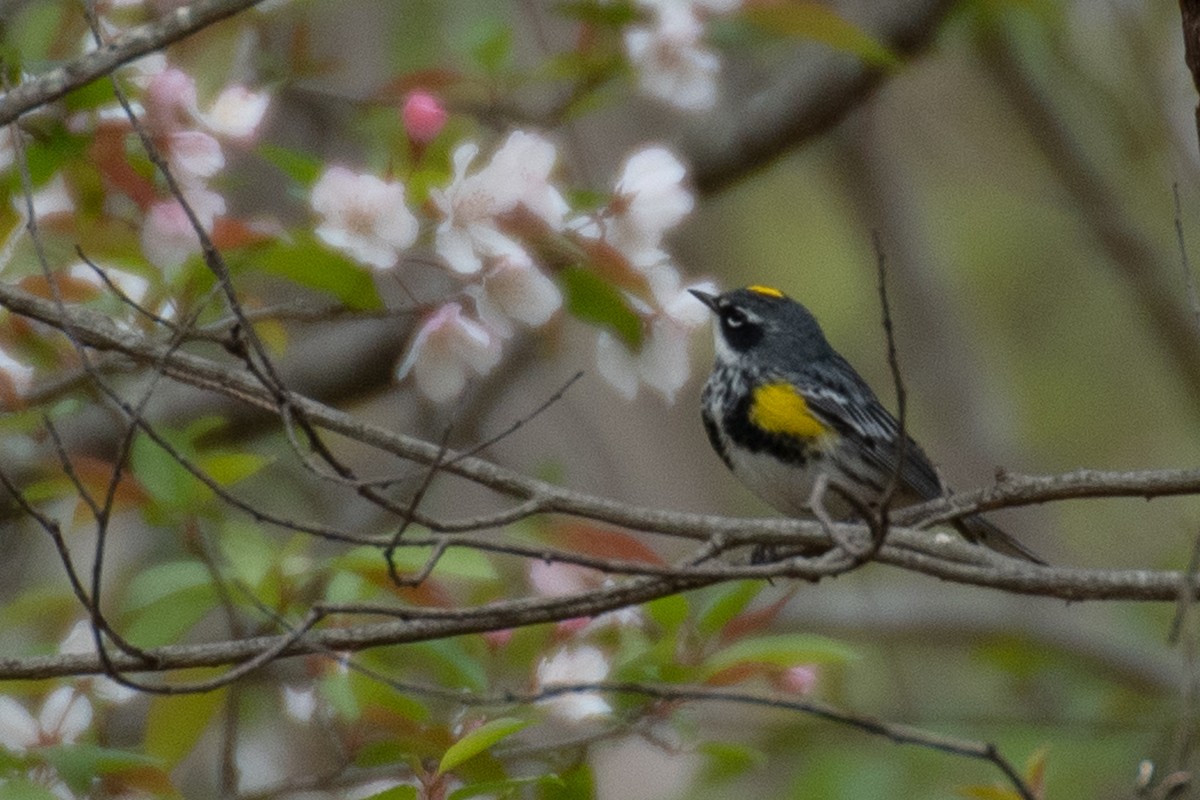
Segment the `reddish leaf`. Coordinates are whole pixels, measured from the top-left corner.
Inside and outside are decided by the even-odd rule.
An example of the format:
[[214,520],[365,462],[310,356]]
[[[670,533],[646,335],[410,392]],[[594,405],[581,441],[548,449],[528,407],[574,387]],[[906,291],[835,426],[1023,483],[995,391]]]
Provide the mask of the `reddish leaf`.
[[604,529],[584,522],[560,522],[552,525],[551,536],[555,542],[570,550],[604,558],[613,558],[653,565],[662,565],[666,563],[660,556],[639,540],[627,533]]

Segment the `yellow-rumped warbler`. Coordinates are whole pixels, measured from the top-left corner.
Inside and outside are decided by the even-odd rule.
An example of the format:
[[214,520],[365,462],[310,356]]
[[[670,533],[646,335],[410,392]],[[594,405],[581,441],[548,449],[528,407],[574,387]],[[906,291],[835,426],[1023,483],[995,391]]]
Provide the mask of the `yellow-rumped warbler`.
[[[729,469],[758,496],[785,515],[798,516],[808,511],[836,518],[852,518],[856,511],[841,493],[868,507],[878,503],[894,473],[898,456],[899,424],[853,367],[832,348],[811,312],[776,289],[759,285],[715,295],[693,289],[691,293],[715,313],[715,365],[702,393],[702,416],[711,444]],[[898,507],[944,496],[947,490],[928,458],[915,442],[908,438],[893,500]],[[954,523],[965,538],[1002,553],[1044,564],[1034,553],[977,514]]]

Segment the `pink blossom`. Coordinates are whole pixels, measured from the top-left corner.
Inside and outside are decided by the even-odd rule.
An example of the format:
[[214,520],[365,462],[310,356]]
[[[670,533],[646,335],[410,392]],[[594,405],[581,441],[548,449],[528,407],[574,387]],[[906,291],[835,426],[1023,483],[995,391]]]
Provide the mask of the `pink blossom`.
[[405,204],[405,188],[401,182],[386,182],[372,175],[355,173],[342,166],[328,168],[311,190],[310,200],[312,207],[324,219],[314,232],[327,244],[346,253],[359,262],[376,269],[388,269],[396,264],[401,253],[415,242],[419,229],[417,220]]
[[197,95],[195,83],[191,76],[176,68],[166,68],[149,79],[144,97],[147,121],[152,132],[162,134],[189,127],[197,112]]
[[170,133],[166,139],[166,147],[173,176],[184,182],[193,182],[212,177],[225,166],[225,159],[218,141],[210,135],[201,131],[191,130],[182,130]]
[[402,110],[402,117],[406,131],[412,141],[422,144],[430,143],[442,130],[448,118],[448,113],[437,97],[425,91],[415,91],[408,96]]
[[811,694],[815,688],[819,677],[819,666],[811,664],[804,664],[791,667],[782,672],[774,682],[784,691],[804,696]]
[[593,590],[602,583],[602,575],[598,571],[578,565],[560,562],[532,561],[528,569],[528,576],[531,587],[539,594],[548,597],[556,597],[582,593]]
[[[199,239],[182,205],[174,198],[154,203],[147,212],[143,225],[141,236],[142,251],[151,263],[168,273],[182,265],[190,255],[200,252]],[[224,199],[219,195],[199,187],[189,189],[185,188],[188,202],[205,232],[211,232],[217,216],[225,212]]]
[[415,379],[417,386],[426,397],[435,402],[443,402],[458,396],[464,388],[470,372],[480,375],[488,374],[500,360],[500,344],[483,325],[465,316],[459,303],[449,303],[442,307],[427,319],[415,336],[403,361],[397,369],[398,379],[403,379],[411,372]]

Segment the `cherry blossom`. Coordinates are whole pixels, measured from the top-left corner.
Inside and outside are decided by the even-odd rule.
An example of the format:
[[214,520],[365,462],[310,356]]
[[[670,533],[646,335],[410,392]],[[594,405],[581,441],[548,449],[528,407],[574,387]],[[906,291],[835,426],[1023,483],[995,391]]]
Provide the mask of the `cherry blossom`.
[[510,259],[519,262],[532,261],[521,244],[500,229],[498,217],[521,206],[539,218],[553,230],[561,230],[568,206],[549,178],[557,157],[556,148],[548,141],[532,133],[515,130],[494,154],[489,164],[471,175],[466,173],[480,150],[474,142],[462,145],[453,152],[454,177],[448,187],[431,191],[431,197],[443,217],[435,235],[435,248],[453,271],[466,275],[478,273],[487,261]]
[[92,707],[86,696],[80,694],[71,686],[63,686],[55,690],[44,700],[40,711],[36,718],[12,697],[0,695],[0,746],[12,753],[20,755],[32,748],[52,744],[73,743],[90,727],[93,717]]
[[[141,234],[141,244],[143,252],[149,261],[169,275],[185,262],[190,255],[200,252],[200,240],[182,205],[178,200],[172,198],[153,203],[146,214]],[[216,217],[225,212],[225,202],[222,196],[197,186],[190,187],[185,196],[204,232],[211,233]]]
[[[63,174],[58,172],[47,182],[33,191],[30,197],[32,203],[34,218],[40,221],[48,218],[72,213],[76,207]],[[12,199],[13,205],[23,219],[28,212],[26,197],[21,193],[15,193]]]
[[219,142],[209,134],[196,130],[174,131],[167,136],[163,148],[167,155],[172,174],[176,179],[186,183],[201,181],[210,178],[225,166],[225,158]]
[[187,129],[191,126],[198,112],[198,105],[196,85],[192,77],[181,70],[168,67],[152,76],[147,83],[143,100],[146,110],[146,121],[152,133],[161,134]]
[[511,336],[513,332],[510,319],[531,327],[540,327],[550,320],[563,304],[562,294],[557,285],[528,259],[506,258],[500,260],[483,274],[480,282],[468,288],[468,292],[475,300],[480,317],[493,330],[503,337]]
[[655,146],[640,150],[629,157],[624,164],[614,191],[614,200],[610,207],[610,213],[603,218],[604,240],[626,256],[635,267],[646,267],[667,259],[661,244],[667,231],[679,224],[694,208],[694,197],[683,184],[687,169],[668,149]]
[[324,219],[314,232],[327,244],[346,253],[358,262],[377,269],[387,269],[395,266],[401,253],[415,242],[418,234],[418,222],[405,204],[405,186],[399,182],[386,182],[372,175],[355,173],[343,167],[335,166],[326,170],[311,190],[310,201],[313,209]]
[[[149,281],[139,275],[107,266],[100,266],[106,277],[127,297],[135,303],[140,303],[146,295],[150,287]],[[106,290],[107,286],[104,281],[91,266],[83,262],[79,262],[68,268],[68,274],[72,279],[95,286],[97,289]]]
[[284,708],[288,716],[298,722],[305,723],[311,722],[316,711],[317,699],[315,691],[312,685],[300,687],[285,684],[281,689],[281,694]]
[[26,395],[32,386],[33,368],[14,359],[4,350],[0,348],[0,384],[3,384],[0,397],[7,395],[9,391],[18,396]]
[[443,402],[458,396],[462,391],[471,372],[480,375],[488,374],[497,364],[501,355],[499,343],[493,334],[481,324],[465,316],[459,303],[448,303],[429,317],[417,332],[404,360],[397,369],[397,379],[403,379],[411,372],[420,391],[433,402]]
[[234,84],[223,89],[206,112],[198,114],[200,121],[213,133],[240,142],[246,142],[252,139],[257,131],[269,106],[271,96],[266,92],[254,92],[239,84]]
[[671,402],[691,374],[689,354],[693,332],[707,322],[705,310],[688,292],[689,288],[712,292],[716,287],[708,281],[680,289],[678,273],[670,265],[660,265],[653,273],[650,285],[655,288],[657,308],[651,309],[643,303],[631,302],[642,309],[647,324],[641,348],[636,354],[610,332],[604,329],[598,335],[596,348],[598,371],[627,400],[637,396],[640,384],[645,384]]
[[[608,676],[610,667],[607,659],[598,648],[588,645],[565,647],[539,663],[536,672],[536,689],[540,691],[558,686],[591,683],[602,681]],[[597,692],[571,692],[544,699],[540,703],[556,716],[571,723],[579,723],[609,715],[612,709],[608,702]]]
[[718,56],[703,45],[704,27],[691,3],[684,0],[661,0],[651,5],[652,21],[649,26],[634,26],[625,31],[624,40],[629,59],[637,69],[640,88],[649,95],[684,110],[699,111],[711,108],[715,103],[717,94],[716,79],[720,66]]

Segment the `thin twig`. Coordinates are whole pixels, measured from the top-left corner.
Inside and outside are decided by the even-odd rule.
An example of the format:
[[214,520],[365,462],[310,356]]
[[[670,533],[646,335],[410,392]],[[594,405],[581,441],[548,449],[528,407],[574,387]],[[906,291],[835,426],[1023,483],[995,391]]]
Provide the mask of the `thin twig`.
[[1197,332],[1200,333],[1200,288],[1197,284],[1197,280],[1189,259],[1182,219],[1181,197],[1178,183],[1174,183],[1173,188],[1174,212],[1174,223],[1180,255],[1180,263],[1185,288],[1194,319]]

